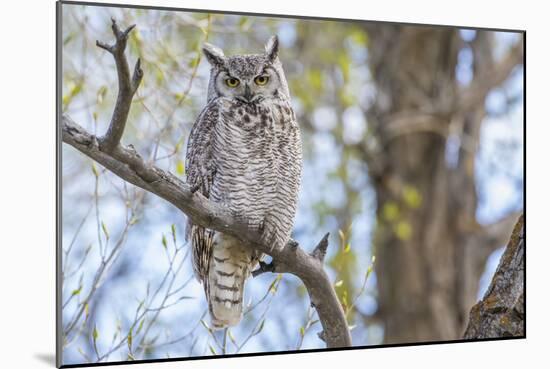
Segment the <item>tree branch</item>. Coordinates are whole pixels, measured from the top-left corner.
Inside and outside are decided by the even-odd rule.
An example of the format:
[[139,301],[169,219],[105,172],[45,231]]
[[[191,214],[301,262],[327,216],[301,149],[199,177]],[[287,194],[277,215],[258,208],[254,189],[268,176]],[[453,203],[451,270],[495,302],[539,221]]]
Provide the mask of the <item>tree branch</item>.
[[461,93],[460,106],[459,111],[472,111],[477,104],[484,104],[485,98],[492,89],[502,84],[508,78],[510,74],[517,65],[522,63],[523,59],[523,38],[514,44],[508,52],[497,64],[491,60],[485,62],[491,64],[482,69],[490,70],[490,73],[484,73],[482,78],[476,78],[472,84]]
[[218,204],[204,197],[174,175],[144,161],[132,146],[125,147],[120,144],[132,98],[143,74],[137,62],[132,83],[129,83],[129,75],[127,63],[123,54],[127,36],[133,26],[122,33],[113,19],[113,32],[118,40],[111,46],[98,42],[98,46],[110,52],[116,60],[119,83],[119,93],[110,126],[105,136],[99,140],[65,114],[61,116],[62,140],[97,162],[124,180],[160,197],[172,204],[192,219],[193,223],[237,237],[249,246],[272,257],[273,265],[269,271],[279,273],[291,273],[300,278],[306,287],[312,303],[316,308],[323,328],[323,337],[328,347],[342,347],[351,346],[351,337],[343,309],[338,299],[331,282],[323,268],[322,258],[328,245],[328,234],[324,237],[311,256],[292,240],[280,250],[272,250],[270,246],[262,242],[261,231],[247,222],[246,214],[235,214]]
[[115,60],[118,78],[118,95],[108,131],[99,141],[100,145],[105,152],[110,152],[116,148],[120,141],[124,131],[127,118],[133,97],[142,79],[143,73],[139,57],[135,65],[132,77],[130,75],[128,63],[124,53],[129,33],[134,29],[135,25],[128,27],[125,31],[121,31],[114,18],[112,21],[112,29],[116,40],[113,45],[108,45],[96,40],[96,45],[112,54]]
[[525,232],[524,219],[522,215],[517,222],[505,252],[502,257],[489,287],[482,300],[471,309],[469,322],[463,338],[472,339],[498,337],[525,336],[524,275],[524,267],[525,247],[524,242]]

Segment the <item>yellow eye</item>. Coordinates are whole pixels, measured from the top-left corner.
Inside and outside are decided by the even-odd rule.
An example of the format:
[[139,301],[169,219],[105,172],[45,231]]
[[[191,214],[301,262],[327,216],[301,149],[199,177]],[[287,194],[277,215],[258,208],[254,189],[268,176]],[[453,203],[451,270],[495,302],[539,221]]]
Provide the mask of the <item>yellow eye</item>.
[[266,85],[269,80],[269,77],[267,76],[256,76],[254,80],[256,84],[261,86]]
[[232,77],[230,77],[226,79],[225,82],[227,86],[233,88],[237,87],[240,83],[241,82],[237,79]]

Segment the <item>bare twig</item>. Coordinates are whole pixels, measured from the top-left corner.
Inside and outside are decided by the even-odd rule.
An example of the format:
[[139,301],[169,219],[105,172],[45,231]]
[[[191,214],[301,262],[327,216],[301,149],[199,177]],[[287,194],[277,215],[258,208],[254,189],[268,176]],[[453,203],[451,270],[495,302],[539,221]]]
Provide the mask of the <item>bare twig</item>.
[[84,300],[80,303],[78,308],[73,317],[66,326],[63,333],[64,337],[68,337],[71,332],[80,321],[81,318],[85,311],[86,306],[95,294],[100,285],[105,273],[113,263],[120,251],[127,237],[128,231],[131,226],[130,222],[127,223],[121,234],[118,241],[113,248],[109,255],[102,257],[101,263],[94,276],[91,288]]
[[346,319],[356,306],[359,299],[363,294],[366,290],[368,279],[374,269],[375,257],[373,256],[371,260],[371,265],[368,267],[366,272],[364,278],[363,282],[359,291],[352,302],[352,303],[349,307],[346,312]]
[[[69,257],[76,240],[82,229],[84,224],[88,218],[89,215],[92,209],[92,206],[90,206],[86,213],[80,222],[75,232],[67,249],[65,250],[64,248],[64,259],[66,262],[63,263],[62,268],[62,280],[68,279],[67,274],[72,274],[66,272],[68,264],[67,260],[69,260]],[[78,267],[77,270],[79,269]]]
[[[187,257],[188,253],[183,256],[182,260],[179,261],[178,265],[174,270],[174,263],[181,249],[176,249],[174,253],[169,260],[169,267],[154,293],[149,297],[148,291],[147,296],[143,302],[139,304],[129,328],[127,332],[133,332],[134,337],[132,339],[134,342],[140,333],[141,322],[145,319],[148,313],[153,313],[153,315],[146,324],[136,349],[133,353],[134,357],[149,347],[152,347],[152,343],[145,342],[148,334],[155,321],[156,321],[161,311],[181,301],[179,298],[175,303],[167,304],[168,298],[173,295],[173,286],[178,275]],[[129,342],[129,333],[120,338],[117,344],[113,343],[109,349],[99,357],[98,362],[106,360],[111,354],[119,349],[124,345]],[[164,286],[168,287],[158,307],[153,308],[151,307]],[[183,284],[186,285],[191,280],[190,278]],[[148,299],[147,303],[144,301]]]
[[313,318],[313,314],[314,310],[310,307],[309,307],[306,314],[307,318],[306,324],[302,327],[300,327],[300,332],[298,342],[295,349],[300,350],[303,344],[304,339],[306,334],[311,327],[319,321]]
[[276,291],[278,290],[278,286],[282,278],[282,274],[279,274],[272,282],[267,289],[264,295],[258,301],[253,304],[251,304],[247,307],[243,313],[243,317],[244,316],[248,314],[265,301],[269,295],[275,295]]

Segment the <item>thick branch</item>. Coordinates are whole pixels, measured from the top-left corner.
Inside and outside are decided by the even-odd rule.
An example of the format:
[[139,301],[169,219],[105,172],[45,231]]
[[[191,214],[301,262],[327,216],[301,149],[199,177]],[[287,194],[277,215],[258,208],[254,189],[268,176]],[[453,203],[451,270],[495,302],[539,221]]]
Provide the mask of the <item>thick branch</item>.
[[331,282],[323,268],[322,258],[328,245],[328,235],[323,238],[311,256],[292,240],[281,250],[271,250],[271,246],[263,243],[260,230],[250,226],[246,220],[246,214],[234,214],[227,209],[209,200],[172,174],[145,162],[132,146],[126,147],[119,144],[124,128],[131,100],[142,74],[138,63],[135,74],[137,83],[128,85],[128,70],[126,61],[122,55],[127,34],[133,27],[121,32],[113,20],[113,31],[117,38],[117,44],[109,46],[99,43],[99,46],[111,52],[117,61],[117,71],[119,75],[119,83],[121,88],[109,130],[100,141],[66,115],[61,117],[62,138],[64,142],[70,145],[97,162],[124,180],[160,197],[172,204],[191,218],[194,224],[235,236],[251,247],[272,257],[273,264],[268,271],[279,273],[292,273],[303,281],[310,296],[311,302],[316,308],[324,331],[322,335],[328,347],[342,347],[351,346],[351,338],[345,315]]
[[489,287],[482,300],[471,309],[469,322],[463,338],[469,339],[515,336],[525,336],[524,279],[524,259],[525,255],[524,234],[524,217],[522,216],[517,222],[505,252],[502,257]]
[[96,45],[112,54],[115,60],[118,78],[118,94],[117,99],[109,127],[107,133],[99,141],[104,151],[109,152],[115,149],[119,143],[122,137],[133,97],[141,81],[143,74],[141,67],[140,59],[138,59],[135,65],[133,74],[130,78],[129,66],[124,52],[126,47],[127,39],[130,32],[136,25],[132,25],[124,31],[120,30],[115,20],[112,18],[112,29],[116,40],[113,45],[108,45],[96,40]]

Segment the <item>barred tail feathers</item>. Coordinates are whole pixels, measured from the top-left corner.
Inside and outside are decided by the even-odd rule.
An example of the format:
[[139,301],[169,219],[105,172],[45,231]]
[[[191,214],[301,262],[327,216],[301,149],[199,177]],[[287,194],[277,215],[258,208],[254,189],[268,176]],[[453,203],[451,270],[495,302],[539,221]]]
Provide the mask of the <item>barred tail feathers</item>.
[[244,288],[245,282],[250,273],[251,263],[250,251],[243,247],[238,240],[233,237],[217,233],[215,237],[210,263],[207,293],[209,309],[213,328],[220,329],[230,326],[234,326],[238,324],[242,317],[242,311]]

